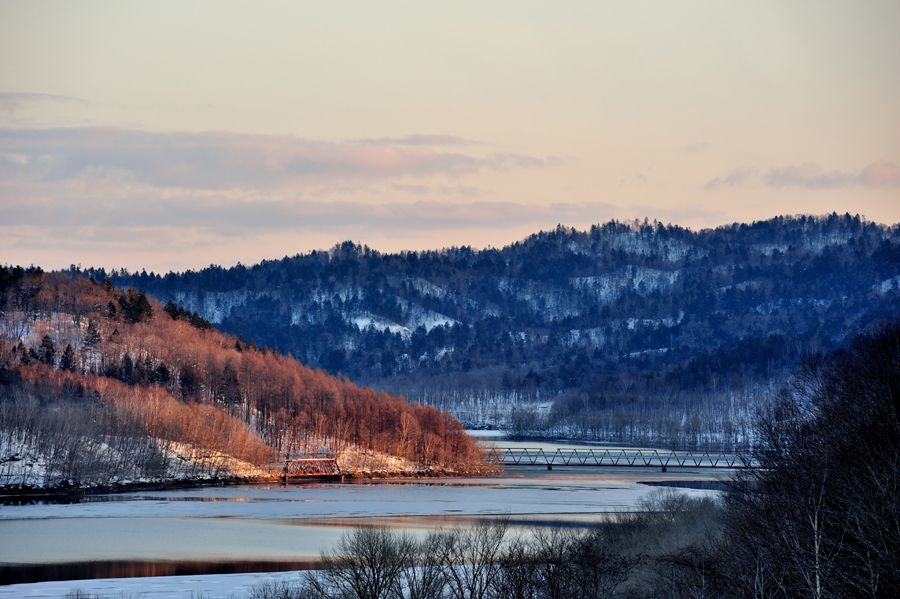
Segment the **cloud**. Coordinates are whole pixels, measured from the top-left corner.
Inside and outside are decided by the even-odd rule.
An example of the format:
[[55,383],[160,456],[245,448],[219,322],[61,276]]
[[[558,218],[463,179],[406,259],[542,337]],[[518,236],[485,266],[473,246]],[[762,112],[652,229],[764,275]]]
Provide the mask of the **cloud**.
[[427,185],[401,184],[392,184],[391,188],[396,191],[416,195],[424,195],[431,192],[431,187]]
[[[232,198],[222,195],[178,194],[165,198],[156,197],[152,191],[134,194],[128,202],[84,198],[81,193],[70,196],[19,201],[14,193],[3,210],[4,224],[10,227],[42,226],[65,229],[63,234],[84,237],[86,231],[113,231],[123,229],[204,229],[219,235],[256,234],[262,231],[336,231],[356,227],[391,230],[412,229],[505,228],[531,223],[543,225],[550,221],[582,222],[587,215],[599,219],[614,213],[614,207],[605,203],[575,204],[560,203],[542,206],[505,202],[470,201],[464,202],[421,200],[410,203],[402,202],[374,203],[346,201],[272,200],[249,198]],[[471,193],[469,189],[449,188],[448,193],[465,196]]]
[[473,197],[483,194],[482,190],[475,187],[459,184],[455,186],[439,186],[438,191],[442,194],[451,196],[453,195],[467,197]]
[[799,166],[792,166],[769,170],[765,177],[766,186],[777,188],[788,187],[803,187],[809,189],[832,189],[849,187],[855,184],[855,175],[835,170],[825,171],[818,165],[811,163],[805,163]]
[[892,162],[877,161],[869,165],[862,170],[857,178],[859,184],[865,187],[873,188],[882,187],[896,187],[900,186],[900,166]]
[[705,190],[710,191],[725,187],[751,187],[762,183],[771,188],[783,188],[798,187],[814,190],[824,190],[843,189],[860,186],[870,189],[892,187],[900,187],[900,166],[893,162],[876,161],[857,172],[824,169],[816,163],[805,163],[798,166],[790,166],[771,169],[761,177],[755,168],[736,168],[725,178],[716,177],[701,187]]
[[561,166],[573,161],[574,157],[563,157],[551,156],[543,159],[511,153],[505,152],[501,153],[495,153],[486,157],[486,163],[496,170],[508,170],[513,167],[525,169],[530,169]]
[[402,145],[425,146],[471,145],[476,143],[457,136],[434,134],[416,134],[398,138],[384,138],[360,140],[360,143],[371,145]]
[[11,114],[19,110],[28,105],[51,103],[59,103],[87,105],[88,101],[75,97],[49,94],[35,93],[26,93],[0,92],[0,112]]
[[710,148],[711,146],[708,142],[699,142],[693,143],[685,146],[685,150],[689,152],[694,152],[694,153],[703,151]]
[[403,177],[421,177],[443,175],[455,178],[485,170],[531,169],[555,166],[562,161],[554,157],[544,159],[508,153],[497,153],[480,156],[467,153],[440,151],[422,146],[368,142],[336,143],[285,136],[251,135],[226,132],[189,132],[159,133],[112,128],[81,127],[44,129],[0,129],[0,180],[23,178],[36,182],[62,182],[75,180],[112,178],[164,189],[245,190],[250,191],[301,190],[325,186],[361,185]]
[[717,177],[704,184],[703,189],[709,191],[722,187],[742,187],[758,174],[757,169],[749,168],[737,168],[733,170],[723,179]]

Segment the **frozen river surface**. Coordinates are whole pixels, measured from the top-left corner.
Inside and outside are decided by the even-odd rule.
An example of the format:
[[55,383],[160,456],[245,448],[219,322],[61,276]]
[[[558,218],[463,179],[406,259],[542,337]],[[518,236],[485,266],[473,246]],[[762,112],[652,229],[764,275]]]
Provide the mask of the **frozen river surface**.
[[[260,565],[259,570],[294,569],[332,547],[343,533],[356,526],[387,526],[408,529],[416,535],[430,529],[467,525],[479,517],[508,516],[514,525],[585,525],[611,512],[634,509],[654,488],[641,482],[694,480],[727,477],[728,473],[678,469],[663,473],[657,469],[564,467],[549,471],[541,467],[523,467],[497,478],[459,479],[378,480],[361,483],[325,483],[215,487],[96,496],[74,503],[39,503],[0,506],[0,571],[8,581],[22,580],[22,571],[33,579],[86,578],[127,575],[102,573],[126,571],[133,577],[166,565],[192,563],[203,573],[223,564]],[[138,585],[160,591],[153,595],[183,597],[183,591],[213,591],[229,580],[242,585],[258,577],[246,573],[229,578],[201,576],[48,582],[0,586],[0,599],[24,597],[59,597],[75,586],[113,596],[104,590],[111,585],[123,591]],[[711,491],[679,490],[697,496]]]
[[[610,512],[633,509],[653,489],[639,482],[709,477],[708,472],[682,471],[665,473],[636,469],[558,468],[551,472],[538,467],[529,467],[502,477],[486,479],[424,479],[405,481],[388,480],[363,483],[329,483],[239,486],[103,495],[79,502],[0,506],[0,536],[6,542],[0,543],[0,564],[62,563],[97,560],[162,560],[309,559],[332,545],[346,528],[358,525],[386,525],[418,530],[469,522],[472,517],[510,515],[514,521],[574,523],[589,521]],[[702,495],[707,491],[683,491]]]

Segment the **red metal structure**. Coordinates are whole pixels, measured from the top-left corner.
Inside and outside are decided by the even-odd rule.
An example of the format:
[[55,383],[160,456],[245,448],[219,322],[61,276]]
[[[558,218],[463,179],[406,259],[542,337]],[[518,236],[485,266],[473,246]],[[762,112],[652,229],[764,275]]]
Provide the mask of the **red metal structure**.
[[283,474],[284,478],[305,477],[342,476],[342,473],[335,458],[325,458],[323,459],[298,459],[286,461],[283,470]]

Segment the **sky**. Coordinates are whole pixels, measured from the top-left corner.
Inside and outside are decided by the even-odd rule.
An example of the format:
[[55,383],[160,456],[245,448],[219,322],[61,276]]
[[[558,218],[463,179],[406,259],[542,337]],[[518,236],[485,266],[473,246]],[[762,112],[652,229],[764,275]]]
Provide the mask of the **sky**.
[[900,219],[900,3],[811,1],[482,2],[59,2],[6,0],[0,4],[0,263],[65,268],[71,264],[161,272],[276,259],[352,240],[385,252],[461,246],[500,247],[560,224],[581,229],[609,220],[654,220],[698,229],[789,214],[853,213],[887,225]]

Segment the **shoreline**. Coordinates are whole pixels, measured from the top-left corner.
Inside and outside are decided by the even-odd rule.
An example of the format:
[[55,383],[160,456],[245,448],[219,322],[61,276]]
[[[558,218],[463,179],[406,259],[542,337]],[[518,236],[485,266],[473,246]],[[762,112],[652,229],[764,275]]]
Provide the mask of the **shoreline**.
[[414,479],[436,478],[444,479],[470,477],[486,477],[503,473],[502,469],[480,473],[428,468],[424,470],[382,471],[361,471],[336,475],[314,475],[299,477],[286,477],[282,475],[244,477],[237,476],[203,479],[173,479],[157,481],[143,481],[81,487],[64,483],[52,488],[15,485],[11,486],[0,486],[0,505],[18,501],[31,501],[44,499],[55,500],[73,499],[87,496],[146,491],[152,491],[262,484],[275,484],[296,485],[326,481],[347,482],[390,479]]

